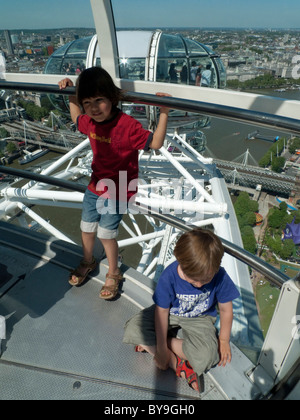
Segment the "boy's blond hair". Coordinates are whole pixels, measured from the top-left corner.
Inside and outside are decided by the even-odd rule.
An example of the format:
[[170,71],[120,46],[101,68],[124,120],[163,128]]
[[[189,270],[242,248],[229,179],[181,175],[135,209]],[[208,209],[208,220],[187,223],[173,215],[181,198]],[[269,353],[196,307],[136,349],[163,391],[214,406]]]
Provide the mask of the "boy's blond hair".
[[184,274],[188,277],[195,280],[212,276],[219,270],[222,258],[224,254],[224,249],[220,240],[213,232],[199,228],[196,228],[183,234],[177,242],[174,252],[174,254]]

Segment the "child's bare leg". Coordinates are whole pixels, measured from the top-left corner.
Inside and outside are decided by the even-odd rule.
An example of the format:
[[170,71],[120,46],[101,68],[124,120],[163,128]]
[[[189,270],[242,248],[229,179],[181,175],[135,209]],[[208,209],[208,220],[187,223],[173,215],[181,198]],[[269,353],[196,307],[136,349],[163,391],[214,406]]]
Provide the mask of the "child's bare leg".
[[144,345],[140,345],[136,346],[136,352],[141,352],[145,351],[152,355],[154,358],[156,351],[156,346],[149,346]]
[[96,235],[94,232],[89,233],[85,232],[82,232],[82,243],[84,260],[88,262],[92,261],[94,248]]
[[[168,348],[171,350],[170,353],[169,367],[176,372],[177,370],[177,356],[181,359],[186,360],[188,360],[187,359],[182,349],[183,340],[181,339],[168,337]],[[154,357],[156,352],[156,346],[137,345],[139,346],[136,346],[136,351],[141,352],[145,350],[149,353]],[[196,382],[191,384],[192,388],[197,391],[197,386]],[[185,373],[181,373],[181,377],[185,379],[186,379]]]
[[117,274],[119,273],[118,264],[118,245],[116,239],[104,239],[100,238],[104,248],[108,262],[109,268],[108,272],[111,274]]
[[[168,346],[171,351],[172,355],[173,353],[175,357],[175,365],[174,363],[174,359],[172,360],[173,364],[173,366],[171,366],[176,373],[177,367],[177,359],[175,355],[177,355],[180,359],[187,360],[187,358],[182,350],[183,340],[178,338],[173,338],[169,337],[168,340]],[[191,384],[192,388],[197,391],[197,386],[196,382]],[[186,379],[185,373],[181,373],[181,377],[185,379]]]
[[[139,345],[135,347],[137,352],[141,352],[145,351],[152,355],[154,357],[156,353],[156,346]],[[171,350],[170,354],[171,358],[170,356],[169,367],[172,369],[176,372],[177,364],[177,360],[175,355]]]
[[[180,358],[186,360],[186,356],[184,354],[182,350],[182,346],[183,340],[175,338],[170,338],[169,336],[168,341],[168,347],[174,355],[176,355]],[[137,352],[141,352],[146,351],[152,355],[155,356],[156,352],[156,346],[137,345],[139,346],[136,346],[136,350]],[[172,359],[170,367],[174,370],[176,371],[177,366],[177,362],[176,357],[172,358]]]
[[187,359],[182,349],[183,340],[178,338],[173,338],[169,337],[168,340],[168,346],[170,350],[180,358],[186,360],[188,360]]
[[[93,258],[93,253],[95,241],[95,234],[94,232],[88,233],[83,231],[81,235],[82,239],[83,257],[84,261],[88,263],[92,262]],[[81,276],[85,276],[89,267],[80,266],[76,269]],[[76,281],[76,277],[74,274],[72,277],[73,281]]]

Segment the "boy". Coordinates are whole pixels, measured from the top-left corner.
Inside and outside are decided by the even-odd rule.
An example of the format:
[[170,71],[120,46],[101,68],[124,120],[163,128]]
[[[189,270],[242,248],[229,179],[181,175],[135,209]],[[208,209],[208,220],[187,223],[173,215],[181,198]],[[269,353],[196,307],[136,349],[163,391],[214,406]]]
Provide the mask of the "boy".
[[[180,236],[173,253],[177,259],[167,267],[158,281],[153,298],[155,305],[142,311],[126,323],[123,342],[136,345],[136,351],[146,351],[154,356],[154,360],[158,368],[165,370],[170,367],[175,371],[177,376],[185,377],[192,388],[199,391],[199,376],[208,369],[218,363],[224,366],[231,361],[230,337],[233,317],[232,301],[239,296],[239,292],[225,270],[220,266],[224,251],[222,244],[218,237],[210,231],[196,228]],[[217,314],[216,307],[218,303],[220,318],[220,330],[218,339],[214,325]],[[183,339],[177,338],[176,332],[178,328],[182,329]]]
[[[93,255],[96,232],[102,243],[107,257],[109,266],[105,284],[101,290],[99,297],[108,300],[113,299],[118,292],[119,284],[123,277],[118,267],[118,247],[116,239],[118,232],[118,227],[127,204],[130,199],[136,192],[132,186],[137,186],[138,172],[138,150],[160,149],[165,139],[169,109],[162,107],[160,111],[160,120],[154,133],[144,129],[139,122],[117,108],[118,103],[122,98],[122,92],[113,82],[112,78],[103,68],[93,67],[85,70],[78,76],[76,88],[76,97],[69,97],[71,118],[81,132],[89,136],[91,147],[93,152],[92,173],[91,179],[84,197],[81,225],[83,250],[83,259],[77,268],[71,274],[69,281],[71,285],[78,286],[83,283],[89,273],[95,269],[97,265]],[[73,85],[70,79],[66,78],[59,82],[60,90]],[[163,93],[157,93],[158,96],[171,96]]]

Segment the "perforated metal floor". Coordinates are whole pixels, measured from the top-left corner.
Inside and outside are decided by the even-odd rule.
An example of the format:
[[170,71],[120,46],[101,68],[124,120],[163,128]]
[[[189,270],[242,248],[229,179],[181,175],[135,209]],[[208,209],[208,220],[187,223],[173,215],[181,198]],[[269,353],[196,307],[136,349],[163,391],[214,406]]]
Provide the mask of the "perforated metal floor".
[[[138,311],[140,303],[136,303],[132,297],[138,292],[127,293],[131,285],[126,279],[122,287],[125,292],[112,302],[100,300],[98,294],[106,273],[99,272],[81,287],[73,289],[67,282],[69,271],[63,264],[69,265],[76,264],[78,256],[74,250],[64,250],[61,244],[43,244],[43,260],[37,255],[29,256],[23,249],[38,249],[35,236],[19,236],[14,247],[9,246],[2,233],[0,240],[0,315],[5,316],[7,331],[6,340],[2,340],[2,355],[0,361],[0,371],[1,383],[6,385],[0,387],[0,399],[106,399],[110,400],[125,399],[145,400],[162,399],[199,399],[199,395],[188,387],[187,383],[182,379],[178,379],[172,371],[161,371],[156,368],[150,355],[135,353],[133,347],[122,343],[124,323]],[[205,392],[201,395],[200,399],[223,399],[223,396],[206,375],[205,380]]]

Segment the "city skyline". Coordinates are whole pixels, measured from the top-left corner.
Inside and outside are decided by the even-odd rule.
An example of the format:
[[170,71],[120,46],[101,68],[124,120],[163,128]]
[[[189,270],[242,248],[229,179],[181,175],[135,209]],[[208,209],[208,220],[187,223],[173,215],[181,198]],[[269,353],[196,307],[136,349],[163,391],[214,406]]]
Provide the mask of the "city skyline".
[[[262,28],[271,29],[275,28],[290,29],[299,29],[300,4],[299,0],[287,0],[283,3],[278,0],[254,0],[250,3],[243,0],[212,0],[208,3],[197,0],[190,0],[184,4],[184,14],[182,2],[178,0],[151,0],[151,2],[144,0],[112,0],[117,27],[165,27],[234,28]],[[94,23],[90,0],[54,0],[46,3],[39,0],[13,0],[5,2],[1,5],[0,30],[43,29],[81,27],[94,28]]]

